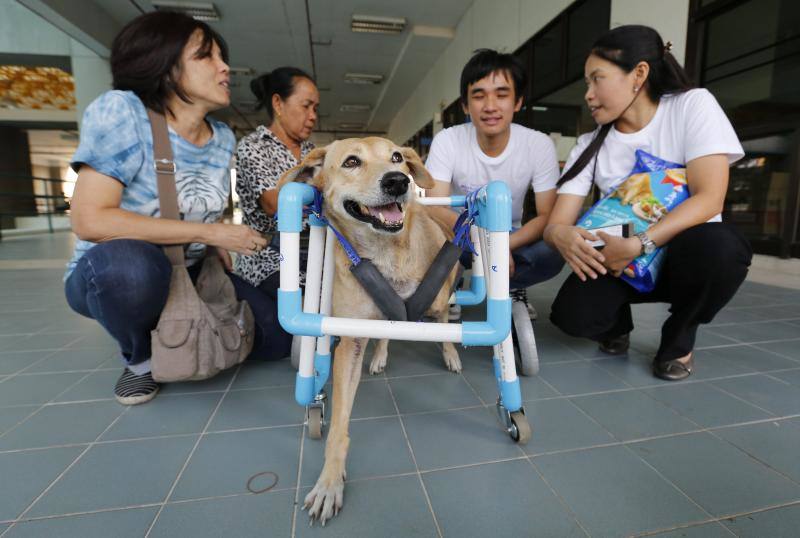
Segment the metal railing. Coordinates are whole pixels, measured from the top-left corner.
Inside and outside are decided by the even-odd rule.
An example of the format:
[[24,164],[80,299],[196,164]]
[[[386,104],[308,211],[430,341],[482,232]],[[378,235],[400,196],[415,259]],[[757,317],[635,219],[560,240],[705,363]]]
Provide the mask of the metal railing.
[[[54,232],[53,216],[63,216],[69,214],[69,202],[63,194],[62,185],[69,182],[59,178],[48,178],[17,174],[0,173],[0,180],[7,185],[9,181],[33,184],[33,193],[25,192],[15,192],[4,190],[0,186],[0,240],[2,240],[4,224],[7,217],[46,217],[48,229],[50,233]],[[4,203],[9,200],[19,200],[19,203]],[[8,205],[21,207],[22,209],[9,208]],[[16,229],[7,226],[5,230]],[[37,189],[37,185],[45,187]],[[44,194],[36,193],[43,190]]]

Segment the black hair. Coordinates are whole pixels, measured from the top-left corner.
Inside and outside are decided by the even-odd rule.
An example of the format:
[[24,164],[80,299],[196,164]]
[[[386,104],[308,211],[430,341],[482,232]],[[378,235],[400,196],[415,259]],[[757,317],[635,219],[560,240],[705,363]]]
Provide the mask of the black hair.
[[513,80],[515,100],[519,100],[523,97],[527,83],[527,77],[524,67],[512,54],[503,53],[490,49],[477,49],[464,67],[461,74],[460,85],[460,94],[462,103],[467,106],[468,100],[468,86],[495,72],[501,72]]
[[210,57],[215,42],[219,47],[224,61],[228,63],[228,48],[223,38],[205,23],[181,13],[166,11],[155,11],[139,16],[128,23],[113,40],[110,61],[114,89],[133,91],[147,107],[161,113],[168,109],[166,101],[173,93],[187,103],[192,103],[177,82],[176,76],[180,69],[181,54],[192,35],[199,29],[202,33],[202,43],[197,53],[198,58]]
[[313,78],[304,71],[298,68],[289,66],[275,68],[272,72],[261,75],[253,79],[250,84],[251,90],[258,102],[256,110],[265,108],[271,120],[274,119],[274,112],[272,102],[272,96],[276,94],[284,101],[288,98],[295,92],[295,78],[305,78],[314,83]]
[[[685,92],[692,88],[693,84],[683,69],[665,45],[657,31],[650,27],[641,25],[625,25],[609,30],[593,43],[590,54],[611,62],[629,74],[641,61],[649,64],[649,74],[643,87],[651,101],[658,102],[663,95]],[[570,168],[559,179],[558,186],[578,175],[598,153],[615,120],[602,125],[593,139]]]

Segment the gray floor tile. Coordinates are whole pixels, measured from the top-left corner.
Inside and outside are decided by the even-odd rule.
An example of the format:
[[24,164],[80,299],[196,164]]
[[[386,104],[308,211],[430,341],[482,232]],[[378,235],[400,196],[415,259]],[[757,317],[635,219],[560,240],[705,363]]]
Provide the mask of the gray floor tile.
[[800,340],[789,340],[785,341],[768,343],[758,344],[755,347],[764,349],[779,354],[788,358],[800,361]]
[[716,434],[729,441],[753,457],[794,480],[800,483],[800,460],[797,456],[797,452],[800,445],[800,419],[784,420],[716,430]]
[[113,534],[114,538],[135,538],[144,536],[151,522],[157,511],[155,507],[104,512],[67,517],[36,520],[17,523],[14,527],[4,538],[37,538],[48,536],[63,538],[105,538]]
[[[110,335],[103,331],[95,331],[88,334],[82,332],[80,333],[70,333],[78,337],[80,338],[71,340],[68,344],[65,344],[66,347],[78,349],[89,348],[103,348],[114,351],[119,349],[116,343]],[[64,333],[65,335],[69,333]]]
[[257,474],[269,471],[278,474],[277,490],[296,486],[298,461],[300,452],[300,436],[301,430],[299,426],[204,435],[182,476],[174,492],[172,500],[177,500],[246,493],[248,480]]
[[115,402],[99,402],[51,405],[43,408],[25,422],[0,437],[0,450],[10,450],[92,442],[126,409]]
[[526,403],[525,412],[533,431],[532,438],[528,444],[521,446],[527,454],[538,454],[569,449],[582,448],[616,442],[612,435],[585,414],[566,398],[552,399]]
[[634,350],[629,350],[629,354],[611,357],[607,355],[599,359],[593,360],[592,363],[620,379],[632,387],[643,387],[663,385],[669,382],[656,378],[652,373],[652,357],[645,355]]
[[123,371],[121,367],[118,369],[97,371],[92,373],[87,376],[84,374],[79,374],[83,379],[68,390],[56,398],[54,402],[67,402],[91,400],[106,399],[114,400],[114,387]]
[[722,524],[715,522],[689,527],[686,527],[665,532],[651,535],[660,538],[735,538]]
[[[115,440],[158,436],[178,434],[199,433],[203,430],[211,414],[222,396],[221,392],[208,394],[170,395],[161,395],[146,405],[132,406],[121,419],[116,422],[112,428],[103,435],[102,440]],[[120,407],[116,402],[112,402],[115,406]]]
[[12,407],[0,408],[0,435],[1,435],[24,419],[39,408],[41,406],[27,406],[23,407]]
[[708,518],[701,510],[625,447],[617,446],[535,457],[533,461],[548,482],[564,500],[591,536],[620,536],[673,527],[682,524],[701,521]]
[[[495,402],[499,394],[496,380],[494,376],[492,363],[488,363],[469,371],[465,371],[462,375],[475,391],[482,400],[487,404]],[[520,386],[523,401],[531,401],[558,396],[558,393],[552,388],[539,376],[519,376]]]
[[[723,334],[717,331],[718,327],[709,328],[707,329],[701,326],[697,333],[695,344],[695,349],[700,349],[719,346],[729,345],[738,343],[738,341],[728,334]],[[736,332],[731,328],[735,326],[730,325],[725,327],[725,332],[732,333]]]
[[13,487],[0,487],[0,520],[11,520],[17,518],[41,492],[67,468],[84,449],[83,447],[69,447],[35,451],[0,454],[0,474],[3,478],[3,484],[13,484]]
[[[436,527],[424,496],[418,476],[407,476],[351,482],[346,484],[343,510],[323,527],[317,524],[312,527],[307,524],[308,518],[305,512],[298,511],[297,517],[296,534],[299,538],[310,536],[319,536],[327,538],[348,538],[366,536],[372,536],[405,538],[410,536],[431,537],[437,536]],[[300,505],[311,488],[300,490]],[[374,514],[379,516],[366,518],[364,514]]]
[[[699,433],[649,441],[631,445],[631,449],[660,472],[711,514],[719,516],[741,513],[800,499],[800,487],[764,465],[754,460],[736,448],[708,433]],[[677,460],[678,455],[691,454],[690,458]],[[676,461],[691,462],[686,465],[676,465]]]
[[250,495],[213,500],[171,504],[167,505],[154,526],[151,537],[174,537],[183,536],[217,538],[223,536],[241,538],[270,536],[283,537],[291,535],[294,491],[281,491],[259,495]]
[[[350,442],[347,463],[347,479],[352,480],[412,472],[416,472],[398,416],[350,422],[349,430]],[[325,440],[314,440],[306,436],[303,448],[303,458],[301,486],[314,486],[324,464]]]
[[237,369],[234,367],[215,376],[209,379],[204,380],[180,382],[168,383],[161,384],[161,393],[170,395],[200,392],[219,392],[227,390],[232,377]]
[[25,371],[26,373],[49,372],[57,372],[75,370],[91,370],[96,368],[113,356],[116,356],[116,352],[101,348],[94,348],[90,349],[68,349],[57,351],[45,359],[38,362]]
[[[418,342],[396,341],[389,343],[387,365],[385,372],[388,377],[428,374],[447,373],[448,371],[443,360],[441,344],[428,342]],[[372,358],[371,350],[363,357],[367,368]],[[465,355],[463,347],[456,345],[460,355]]]
[[482,405],[482,403],[461,376],[449,373],[438,375],[407,378],[390,379],[389,383],[401,414],[452,409],[471,406]]
[[767,321],[763,322],[743,324],[738,324],[713,328],[713,333],[742,342],[757,342],[773,340],[791,339],[799,337],[798,327],[786,322]]
[[723,524],[729,528],[741,538],[761,538],[765,537],[776,538],[796,538],[800,527],[800,505],[796,505],[754,513],[724,520]]
[[13,374],[30,367],[45,358],[53,354],[53,351],[18,351],[14,352],[0,352],[0,375],[6,375]]
[[57,373],[59,374],[19,375],[0,384],[0,406],[45,404],[63,392],[86,375],[85,373]]
[[777,378],[796,387],[800,387],[800,369],[793,370],[780,372],[771,372],[770,377]]
[[681,415],[706,428],[769,418],[772,415],[718,389],[714,385],[707,382],[685,383],[650,389],[645,392],[677,412]]
[[436,413],[406,416],[403,420],[419,467],[424,470],[492,461],[518,457],[523,455],[519,448],[502,429],[493,407]]
[[582,537],[586,535],[527,460],[519,460],[423,474],[423,478],[435,513],[444,536],[464,537],[468,536],[519,537],[535,535],[545,537]]
[[304,409],[296,403],[294,396],[294,387],[280,387],[275,388],[234,391],[228,392],[209,427],[209,431],[281,425],[298,424],[302,422],[304,417]]
[[538,338],[538,334],[534,333],[536,339],[537,350],[540,363],[548,363],[569,362],[578,360],[583,358],[564,343],[560,341],[564,336],[559,336],[557,340],[546,338]]
[[[391,415],[396,415],[397,411],[392,400],[388,385],[385,379],[373,379],[366,381],[362,381],[358,387],[351,416],[351,418],[362,418],[377,417]],[[330,386],[327,390],[329,395],[334,395]],[[332,411],[332,398],[329,407]]]
[[25,350],[29,351],[42,350],[52,350],[61,349],[83,338],[80,333],[47,333],[32,335],[18,341],[10,346],[1,348],[7,351],[18,351]]
[[162,501],[166,495],[195,442],[196,436],[178,438],[156,439],[97,445],[93,446],[29,512],[30,517],[64,514],[110,508],[133,506]]
[[714,317],[714,321],[706,326],[711,327],[731,324],[734,323],[744,323],[762,321],[766,319],[778,319],[786,316],[776,312],[772,313],[763,309],[761,312],[741,309],[724,309]]
[[766,371],[800,367],[800,362],[795,361],[764,350],[761,350],[753,346],[744,345],[719,348],[709,350],[712,355],[716,355],[730,360],[754,371]]
[[693,353],[695,362],[695,366],[692,375],[692,380],[705,380],[754,373],[754,369],[740,362],[733,361],[723,353],[726,348],[717,348],[715,349],[707,349],[695,350]]
[[261,388],[277,386],[294,386],[296,378],[297,372],[292,366],[290,360],[282,360],[269,362],[253,361],[244,362],[231,389],[250,388]]
[[619,392],[574,398],[571,400],[598,422],[620,441],[627,441],[662,435],[680,433],[698,429],[698,426],[680,416],[674,411],[648,396],[644,393],[637,390]]
[[572,363],[542,365],[539,375],[563,395],[573,395],[629,388],[623,381],[593,363],[593,361]]
[[722,380],[713,381],[714,385],[766,410],[780,416],[800,413],[800,388],[764,375],[754,375]]

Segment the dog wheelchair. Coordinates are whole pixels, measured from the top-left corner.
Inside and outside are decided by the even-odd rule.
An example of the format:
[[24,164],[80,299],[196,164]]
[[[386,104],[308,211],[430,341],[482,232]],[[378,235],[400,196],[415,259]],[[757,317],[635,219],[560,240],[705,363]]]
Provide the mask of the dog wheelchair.
[[278,314],[281,325],[289,333],[300,336],[299,366],[296,379],[295,400],[306,409],[305,423],[311,438],[321,438],[325,424],[325,404],[327,396],[324,390],[331,370],[331,338],[335,336],[460,343],[466,346],[494,346],[493,366],[499,394],[496,405],[501,424],[513,441],[524,445],[531,438],[531,429],[523,408],[511,331],[512,303],[509,294],[508,242],[511,225],[511,195],[504,182],[495,181],[468,195],[422,199],[426,205],[446,205],[465,208],[470,217],[465,228],[473,246],[473,271],[469,289],[456,291],[452,300],[461,305],[476,305],[486,301],[486,317],[484,321],[446,323],[339,318],[331,316],[335,265],[334,256],[338,233],[318,214],[309,214],[310,232],[304,298],[299,285],[300,260],[299,245],[304,206],[319,202],[319,194],[309,184],[289,183],[279,191],[278,228],[280,234],[280,286],[278,292]]

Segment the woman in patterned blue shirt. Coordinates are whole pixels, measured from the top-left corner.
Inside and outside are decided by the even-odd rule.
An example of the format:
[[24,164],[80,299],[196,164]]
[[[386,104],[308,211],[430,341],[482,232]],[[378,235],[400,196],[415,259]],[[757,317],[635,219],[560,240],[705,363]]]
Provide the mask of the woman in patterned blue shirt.
[[[184,244],[189,274],[196,280],[206,254],[219,256],[228,270],[232,269],[229,250],[248,256],[265,248],[266,240],[248,226],[220,223],[230,192],[229,169],[236,138],[227,126],[207,115],[230,104],[228,55],[224,40],[206,24],[179,13],[153,12],[134,19],[121,31],[112,44],[111,63],[114,90],[102,94],[86,109],[81,126],[81,142],[71,165],[79,174],[72,202],[72,227],[79,239],[65,278],[66,299],[73,310],[98,321],[118,343],[126,366],[115,388],[116,399],[127,406],[151,400],[159,390],[150,373],[150,331],[154,329],[168,297],[171,266],[160,245]],[[181,221],[159,219],[158,189],[154,167],[152,135],[146,107],[166,115],[176,169],[176,183]],[[279,330],[275,303],[267,296],[237,276],[229,274],[239,298],[248,302],[256,318],[255,341],[251,357],[272,358],[269,336]]]

